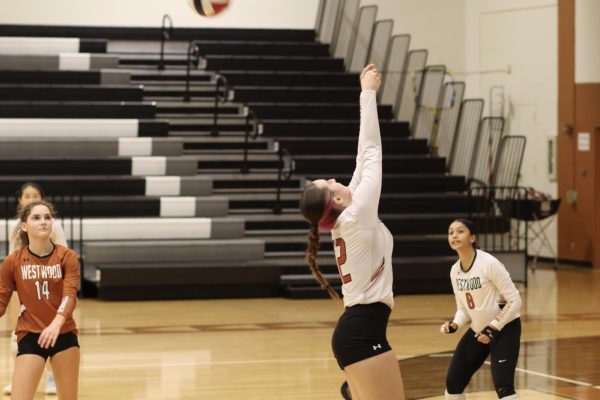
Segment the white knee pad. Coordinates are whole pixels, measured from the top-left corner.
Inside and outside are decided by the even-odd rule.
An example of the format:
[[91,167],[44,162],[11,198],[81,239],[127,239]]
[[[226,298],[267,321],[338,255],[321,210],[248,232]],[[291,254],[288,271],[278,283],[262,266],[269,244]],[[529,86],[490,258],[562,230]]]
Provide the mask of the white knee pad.
[[518,394],[515,393],[515,394],[508,396],[503,397],[499,400],[519,400],[519,398]]
[[458,394],[449,394],[446,390],[445,392],[445,400],[466,400],[466,397],[464,393]]

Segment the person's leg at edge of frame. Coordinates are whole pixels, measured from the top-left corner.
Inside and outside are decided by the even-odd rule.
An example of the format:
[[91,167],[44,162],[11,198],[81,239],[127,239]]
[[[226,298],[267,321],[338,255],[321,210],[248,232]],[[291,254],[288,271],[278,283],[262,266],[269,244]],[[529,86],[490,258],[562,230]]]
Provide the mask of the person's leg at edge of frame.
[[55,354],[50,360],[54,374],[58,396],[60,400],[76,400],[78,397],[78,384],[80,360],[80,347],[72,347]]
[[464,393],[456,394],[449,394],[447,390],[445,392],[445,400],[466,400],[466,397]]
[[46,372],[46,386],[44,392],[46,394],[56,394],[56,386],[52,370],[51,365],[50,363],[47,363],[45,368]]
[[12,387],[11,400],[29,400],[33,399],[43,372],[46,360],[42,356],[31,354],[24,354],[16,357],[12,381]]
[[460,340],[454,352],[447,372],[446,381],[445,400],[463,400],[465,398],[463,393],[473,375],[483,364],[489,353],[489,346],[480,343],[474,338],[475,333],[472,329],[468,329]]
[[[9,302],[6,314],[9,318],[9,324],[14,327],[17,323],[18,318],[20,314],[20,304],[18,296],[14,291]],[[18,348],[17,343],[17,338],[15,333],[13,329],[10,340],[11,340],[11,351],[9,357],[9,370],[14,368],[14,360],[15,360]],[[3,388],[3,394],[11,394],[12,390],[12,383],[8,382]]]
[[346,376],[349,388],[350,396],[351,399],[354,400],[361,400],[358,393],[358,390],[346,372]]
[[403,383],[398,361],[393,351],[391,350],[384,353],[363,360],[345,367],[345,371],[350,385],[352,398],[362,400],[376,399],[381,400],[404,400],[405,396]]
[[515,374],[520,348],[520,343],[521,329],[520,318],[506,325],[502,330],[490,347],[491,359],[491,370],[495,388],[499,399],[504,400],[518,400],[519,397],[515,390],[514,384]]

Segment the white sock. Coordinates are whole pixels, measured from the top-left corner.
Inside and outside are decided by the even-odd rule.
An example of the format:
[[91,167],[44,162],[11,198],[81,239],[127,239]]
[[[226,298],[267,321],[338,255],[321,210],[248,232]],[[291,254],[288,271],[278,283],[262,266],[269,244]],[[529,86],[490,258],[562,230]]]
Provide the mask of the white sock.
[[466,400],[464,393],[458,394],[449,394],[446,389],[445,394],[445,400]]

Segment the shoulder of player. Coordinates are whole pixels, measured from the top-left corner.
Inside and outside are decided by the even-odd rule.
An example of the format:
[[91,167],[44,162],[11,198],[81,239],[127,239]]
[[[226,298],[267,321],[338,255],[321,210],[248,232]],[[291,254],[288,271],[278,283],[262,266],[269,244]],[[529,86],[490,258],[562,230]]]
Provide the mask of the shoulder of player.
[[486,267],[490,268],[492,267],[503,266],[503,265],[496,257],[489,253],[479,249],[478,248],[477,253],[476,264],[482,267]]
[[65,256],[70,255],[76,257],[77,257],[77,255],[75,251],[65,246],[58,244],[54,244],[55,246],[55,251],[62,256]]
[[451,275],[455,275],[458,273],[460,266],[460,259],[457,259],[453,265],[452,264],[451,269],[450,271]]

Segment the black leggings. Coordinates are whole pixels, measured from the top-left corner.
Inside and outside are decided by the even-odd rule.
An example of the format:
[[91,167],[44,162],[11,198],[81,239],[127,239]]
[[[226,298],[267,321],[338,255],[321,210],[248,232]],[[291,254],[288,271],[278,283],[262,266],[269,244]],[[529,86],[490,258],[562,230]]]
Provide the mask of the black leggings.
[[494,385],[499,399],[515,394],[514,383],[514,378],[520,347],[521,325],[519,317],[505,326],[494,338],[490,344],[486,345],[481,343],[474,337],[475,333],[472,329],[468,329],[459,342],[451,360],[446,379],[446,389],[449,394],[462,394],[474,373],[482,366],[487,356],[491,354],[491,368]]

